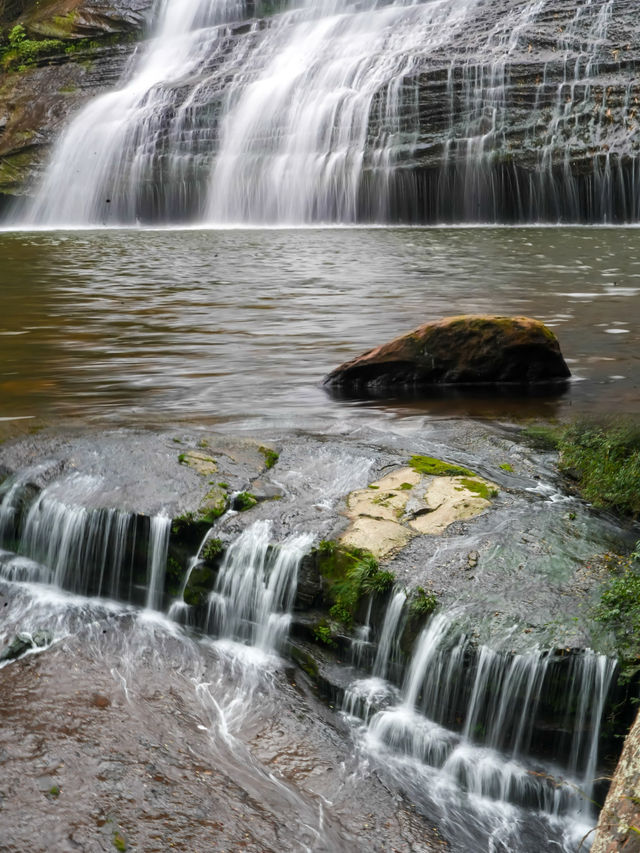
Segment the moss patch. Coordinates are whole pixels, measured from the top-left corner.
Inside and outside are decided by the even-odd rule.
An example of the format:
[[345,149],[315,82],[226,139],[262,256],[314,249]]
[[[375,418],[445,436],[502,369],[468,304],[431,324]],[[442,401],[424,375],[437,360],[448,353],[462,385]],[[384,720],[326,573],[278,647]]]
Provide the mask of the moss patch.
[[264,456],[265,460],[265,467],[269,469],[273,468],[279,459],[279,455],[276,451],[271,448],[264,446],[259,446],[258,451]]
[[461,477],[459,483],[465,488],[474,494],[486,500],[496,497],[498,493],[498,491],[495,487],[491,486],[484,481],[478,478]]
[[451,464],[439,459],[431,457],[419,455],[413,455],[409,460],[409,464],[412,469],[418,473],[435,476],[461,476],[472,477],[476,476],[474,472],[464,467]]
[[254,507],[258,502],[256,496],[248,492],[240,492],[234,497],[232,506],[235,511],[242,512],[246,511]]

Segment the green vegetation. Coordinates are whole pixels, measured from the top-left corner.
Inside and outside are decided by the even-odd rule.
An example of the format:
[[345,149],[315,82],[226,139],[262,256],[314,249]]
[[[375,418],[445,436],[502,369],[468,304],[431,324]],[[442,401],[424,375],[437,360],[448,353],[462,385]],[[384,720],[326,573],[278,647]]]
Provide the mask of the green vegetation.
[[607,509],[636,518],[640,515],[640,424],[625,420],[616,420],[603,425],[582,421],[575,422],[562,431],[558,445],[560,453],[559,469],[577,480],[581,494],[596,507]]
[[235,497],[233,501],[233,509],[239,512],[243,512],[248,510],[255,506],[258,502],[256,496],[248,492],[240,492]]
[[434,593],[426,590],[422,587],[418,587],[414,592],[409,605],[409,610],[412,616],[418,617],[422,618],[432,614],[438,605],[438,600]]
[[202,564],[192,569],[187,583],[184,592],[183,598],[186,604],[193,606],[204,606],[207,602],[209,593],[213,588],[216,576],[210,567]]
[[329,613],[332,619],[342,623],[347,627],[352,626],[360,601],[364,595],[383,595],[394,585],[395,577],[391,572],[381,571],[374,555],[363,549],[346,547],[331,541],[322,541],[314,551],[319,571],[325,581],[328,601],[330,605]]
[[174,597],[178,595],[183,578],[185,573],[185,569],[175,557],[169,556],[167,560],[165,575],[165,589],[169,596]]
[[224,550],[223,542],[217,538],[209,538],[202,549],[201,556],[202,560],[206,562],[215,562]]
[[60,788],[59,786],[54,784],[49,790],[48,792],[51,797],[56,798],[60,795]]
[[399,487],[400,490],[411,490],[413,487],[413,485],[407,482],[403,482]]
[[481,498],[488,500],[497,496],[499,491],[495,488],[478,479],[464,478],[460,480],[461,485]]
[[122,834],[116,831],[113,835],[113,845],[115,849],[122,852],[127,850],[127,846],[126,841]]
[[313,626],[313,633],[317,642],[330,646],[336,645],[335,644],[332,638],[332,633],[331,626],[324,620]]
[[513,472],[513,467],[508,463],[503,463],[499,465],[500,469],[501,469],[507,472]]
[[265,460],[265,465],[267,469],[273,468],[278,461],[279,457],[278,453],[272,449],[261,445],[258,449],[260,453],[264,456]]
[[180,453],[178,456],[178,462],[181,464],[188,464],[188,455],[185,453]]
[[461,476],[472,477],[476,476],[473,472],[466,468],[448,463],[432,457],[413,455],[409,461],[409,465],[417,472],[423,474],[437,476]]
[[533,425],[529,425],[523,431],[523,435],[533,447],[540,450],[551,451],[558,449],[562,428],[557,426]]
[[621,681],[628,681],[640,673],[640,540],[636,545],[636,550],[627,558],[615,558],[611,564],[612,576],[606,586],[594,611],[594,618],[614,634],[618,654],[621,659]]
[[17,24],[10,31],[0,49],[0,63],[5,70],[15,69],[21,71],[36,64],[37,60],[43,57],[58,54],[64,51],[65,43],[59,39],[42,39],[36,40],[28,38],[25,28],[21,24]]

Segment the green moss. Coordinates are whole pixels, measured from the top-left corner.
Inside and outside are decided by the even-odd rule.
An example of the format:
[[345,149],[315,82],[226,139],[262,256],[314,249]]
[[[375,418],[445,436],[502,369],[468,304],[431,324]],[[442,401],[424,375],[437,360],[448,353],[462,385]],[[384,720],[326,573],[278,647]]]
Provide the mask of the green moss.
[[65,43],[58,39],[32,39],[27,37],[26,29],[20,24],[16,24],[9,32],[6,43],[0,49],[0,63],[5,70],[15,70],[22,71],[34,65],[39,58],[63,52]]
[[265,465],[267,469],[273,468],[279,459],[279,455],[276,451],[271,448],[263,446],[260,446],[258,449],[260,453],[264,456],[265,460]]
[[300,667],[311,679],[316,680],[319,674],[317,664],[311,655],[294,645],[291,648],[291,655],[294,660]]
[[215,581],[215,574],[209,566],[203,565],[199,565],[191,571],[183,596],[185,603],[191,606],[202,606],[206,604],[208,599],[209,594],[213,588]]
[[413,488],[413,484],[407,482],[403,482],[399,487],[400,490],[410,490]]
[[448,463],[433,457],[414,455],[409,459],[409,464],[417,473],[436,476],[464,476],[471,477],[476,476],[473,472],[466,468]]
[[202,560],[206,562],[215,562],[223,552],[224,548],[222,541],[217,538],[209,538],[202,549],[201,556]]
[[57,785],[53,785],[49,790],[48,792],[51,797],[57,798],[60,794],[60,787]]
[[485,482],[477,479],[463,478],[459,481],[466,489],[472,492],[481,498],[488,500],[497,496],[499,491],[493,487],[488,486]]
[[370,484],[369,483],[368,488],[374,490],[378,490],[379,488],[379,486],[378,485]]
[[78,91],[78,86],[72,83],[64,86],[59,89],[60,93],[67,94],[72,94]]
[[507,472],[513,472],[513,467],[508,463],[503,463],[498,467],[503,470]]
[[114,847],[119,851],[126,851],[127,847],[127,844],[125,839],[121,833],[116,831],[113,835],[112,842]]
[[177,597],[186,570],[174,556],[168,556],[165,574],[165,589],[168,595],[172,597]]
[[257,498],[252,494],[248,492],[239,492],[233,500],[233,509],[239,512],[243,512],[248,510],[255,506],[258,502]]
[[438,605],[438,600],[434,593],[426,590],[422,587],[417,587],[410,600],[409,609],[411,615],[415,617],[425,617],[432,614]]
[[228,490],[229,488],[229,484],[225,482],[220,482],[217,484],[221,489]]
[[318,570],[324,581],[327,601],[330,606],[329,613],[331,618],[342,623],[348,627],[352,626],[361,598],[366,595],[375,594],[382,595],[388,591],[395,581],[395,577],[391,572],[381,571],[374,555],[363,549],[346,547],[333,542],[322,541],[314,551]]
[[181,464],[187,464],[188,462],[188,455],[185,453],[180,453],[178,456],[178,462]]

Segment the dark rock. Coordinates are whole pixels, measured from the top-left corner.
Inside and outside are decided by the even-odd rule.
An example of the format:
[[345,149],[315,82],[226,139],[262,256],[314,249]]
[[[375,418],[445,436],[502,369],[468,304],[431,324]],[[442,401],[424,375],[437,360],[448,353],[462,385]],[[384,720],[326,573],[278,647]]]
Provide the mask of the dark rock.
[[0,654],[0,662],[14,660],[20,657],[33,647],[34,644],[30,635],[20,632]]
[[570,376],[570,372],[562,356],[558,342],[552,331],[538,321],[523,317],[514,318],[478,315],[462,315],[423,325],[411,332],[341,365],[326,377],[325,385],[348,392],[383,393],[399,393],[443,385],[466,386],[491,385],[514,385],[520,387],[538,383],[558,382]]
[[304,556],[300,562],[298,570],[298,579],[295,604],[296,609],[303,610],[310,608],[316,604],[321,600],[323,590],[322,581],[318,567],[316,553],[315,551]]

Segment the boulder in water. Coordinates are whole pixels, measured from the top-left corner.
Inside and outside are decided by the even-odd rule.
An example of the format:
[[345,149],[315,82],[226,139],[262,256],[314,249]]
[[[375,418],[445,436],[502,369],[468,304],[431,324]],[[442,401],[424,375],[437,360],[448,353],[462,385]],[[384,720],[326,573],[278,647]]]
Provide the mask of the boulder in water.
[[531,318],[478,315],[461,315],[426,324],[339,366],[326,377],[325,385],[346,392],[399,393],[437,386],[513,385],[520,387],[566,380],[570,375],[554,333],[542,323]]

